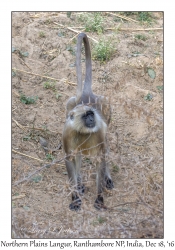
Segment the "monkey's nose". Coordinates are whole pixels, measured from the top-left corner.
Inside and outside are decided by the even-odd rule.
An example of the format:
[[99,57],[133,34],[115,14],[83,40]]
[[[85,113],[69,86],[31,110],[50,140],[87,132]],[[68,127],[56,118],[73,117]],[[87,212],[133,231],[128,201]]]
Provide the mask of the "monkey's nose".
[[94,121],[94,118],[92,117],[90,117],[90,121]]

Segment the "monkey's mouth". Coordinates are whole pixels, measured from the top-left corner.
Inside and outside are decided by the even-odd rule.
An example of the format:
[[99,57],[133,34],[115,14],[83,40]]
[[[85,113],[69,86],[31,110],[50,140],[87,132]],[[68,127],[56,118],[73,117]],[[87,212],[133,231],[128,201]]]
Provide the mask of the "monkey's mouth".
[[91,128],[95,127],[95,123],[91,124],[86,124],[87,127]]

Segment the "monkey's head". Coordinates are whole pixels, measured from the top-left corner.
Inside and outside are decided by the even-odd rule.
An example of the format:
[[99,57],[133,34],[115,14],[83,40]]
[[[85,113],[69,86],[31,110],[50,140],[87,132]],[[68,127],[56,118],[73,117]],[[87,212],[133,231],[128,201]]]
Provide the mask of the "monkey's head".
[[100,116],[97,110],[90,106],[88,106],[80,104],[81,105],[77,105],[73,110],[71,110],[68,114],[67,120],[72,129],[75,130],[80,133],[85,134],[94,133],[98,131],[100,129],[105,129],[105,131],[107,126],[106,124]]

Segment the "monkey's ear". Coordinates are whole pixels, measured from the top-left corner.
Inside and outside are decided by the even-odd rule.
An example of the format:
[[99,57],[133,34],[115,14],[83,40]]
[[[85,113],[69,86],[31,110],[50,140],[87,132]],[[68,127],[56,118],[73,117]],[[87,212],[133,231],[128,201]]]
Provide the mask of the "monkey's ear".
[[70,110],[71,111],[77,104],[76,101],[76,97],[71,97],[68,101],[66,106],[67,112],[66,110],[66,114],[68,114]]

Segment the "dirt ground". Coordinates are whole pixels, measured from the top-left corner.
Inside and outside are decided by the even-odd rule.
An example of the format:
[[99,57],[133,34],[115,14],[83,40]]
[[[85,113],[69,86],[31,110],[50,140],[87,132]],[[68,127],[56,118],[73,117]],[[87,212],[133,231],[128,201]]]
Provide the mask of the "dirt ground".
[[[163,28],[163,14],[159,12],[152,13],[152,22],[142,22],[137,19],[138,13],[101,13],[104,20],[104,28],[103,33],[87,31],[92,50],[103,37],[112,38],[115,45],[115,52],[107,61],[103,62],[93,59],[92,63],[93,71],[93,92],[110,98],[113,111],[112,118],[108,131],[109,147],[110,145],[109,159],[111,174],[115,186],[112,193],[105,192],[104,196],[105,204],[109,209],[100,212],[94,208],[94,202],[96,195],[95,172],[96,173],[94,161],[89,158],[83,158],[82,171],[83,181],[86,187],[85,193],[82,199],[82,209],[77,212],[70,211],[69,206],[71,199],[71,193],[64,161],[64,155],[62,147],[62,132],[65,121],[65,106],[68,98],[76,94],[76,84],[75,53],[77,32],[83,30],[84,25],[80,18],[80,13],[52,12],[12,12],[12,19],[12,177],[12,238],[163,238],[163,93],[162,89],[163,81],[163,30],[157,28]],[[26,104],[26,97],[31,97],[34,103]],[[61,161],[46,167],[40,168],[55,160]],[[82,62],[84,68],[84,60]]]

